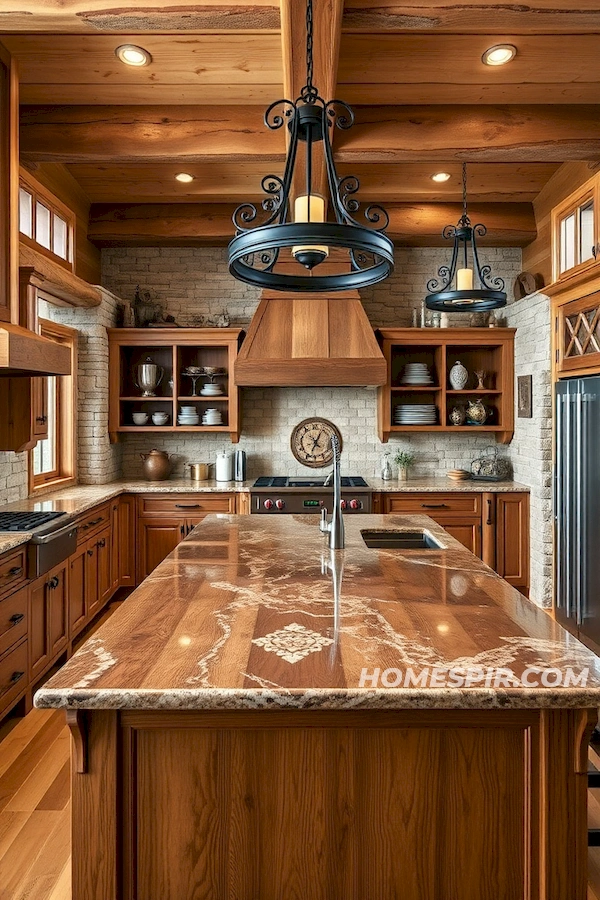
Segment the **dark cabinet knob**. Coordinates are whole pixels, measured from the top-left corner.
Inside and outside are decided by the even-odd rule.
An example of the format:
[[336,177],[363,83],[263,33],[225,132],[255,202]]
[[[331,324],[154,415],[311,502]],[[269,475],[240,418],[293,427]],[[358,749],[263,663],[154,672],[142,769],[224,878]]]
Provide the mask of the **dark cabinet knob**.
[[14,626],[15,626],[25,618],[24,614],[19,613],[15,613],[10,617],[9,621],[13,627]]
[[96,544],[96,546],[100,548],[104,548],[106,545],[106,540],[104,539],[100,539]]
[[36,416],[36,422],[43,425],[47,423],[48,419],[47,415]]
[[47,583],[47,587],[51,590],[55,589],[59,584],[60,580],[58,576],[53,576]]
[[87,550],[87,554],[89,557],[93,556],[94,552],[94,550],[95,549],[91,548]]

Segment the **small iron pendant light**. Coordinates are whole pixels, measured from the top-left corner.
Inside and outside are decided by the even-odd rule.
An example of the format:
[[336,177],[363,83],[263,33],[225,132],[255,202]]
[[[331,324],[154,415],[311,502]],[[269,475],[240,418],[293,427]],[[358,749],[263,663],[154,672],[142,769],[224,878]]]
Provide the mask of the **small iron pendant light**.
[[489,265],[481,266],[476,238],[485,236],[487,229],[483,224],[472,225],[467,212],[467,165],[463,162],[462,173],[463,199],[463,214],[456,226],[446,226],[442,232],[444,239],[454,239],[453,253],[449,266],[442,266],[438,271],[438,277],[430,280],[427,285],[428,294],[425,299],[426,308],[446,312],[482,312],[504,307],[507,299],[504,280],[498,277],[491,277],[492,271]]
[[[269,130],[278,130],[286,123],[290,134],[289,145],[283,177],[266,175],[260,184],[266,196],[261,205],[262,216],[253,203],[244,203],[235,210],[233,217],[236,233],[228,248],[229,271],[238,280],[261,287],[290,292],[327,292],[355,289],[376,283],[388,277],[393,270],[393,243],[384,232],[390,218],[381,206],[371,205],[364,209],[364,226],[358,220],[361,204],[356,197],[360,181],[354,176],[337,176],[330,136],[331,128],[349,129],[355,120],[351,107],[339,100],[323,101],[313,83],[313,19],[312,0],[307,0],[306,23],[306,47],[307,81],[296,101],[284,99],[275,102],[266,110],[264,121]],[[322,147],[329,197],[324,199],[315,192],[313,184],[313,148],[320,143]],[[303,182],[305,193],[295,199],[293,221],[290,196],[299,155],[304,157]],[[331,255],[340,263],[337,267],[328,262],[327,273],[320,274],[319,266]],[[277,262],[292,263],[278,269]],[[331,221],[327,221],[327,205]]]

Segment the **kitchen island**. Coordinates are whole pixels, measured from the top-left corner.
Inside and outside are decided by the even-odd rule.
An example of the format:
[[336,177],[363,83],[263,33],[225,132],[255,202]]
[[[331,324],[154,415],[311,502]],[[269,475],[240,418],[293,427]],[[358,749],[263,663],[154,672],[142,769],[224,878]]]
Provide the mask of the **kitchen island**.
[[[426,516],[348,516],[345,551],[330,552],[315,516],[262,517],[220,515],[206,518],[36,695],[36,706],[65,708],[73,736],[73,896],[79,900],[214,900],[392,900],[499,900],[584,900],[586,893],[586,833],[587,745],[600,701],[600,661]],[[433,549],[368,549],[360,533],[364,531],[427,531]]]

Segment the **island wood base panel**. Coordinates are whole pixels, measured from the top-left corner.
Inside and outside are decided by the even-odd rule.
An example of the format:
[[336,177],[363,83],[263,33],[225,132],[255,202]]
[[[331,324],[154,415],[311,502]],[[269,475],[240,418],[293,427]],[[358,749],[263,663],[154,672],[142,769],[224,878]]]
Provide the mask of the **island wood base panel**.
[[415,711],[88,711],[78,720],[87,745],[87,771],[79,774],[73,764],[73,897],[79,900],[296,900],[499,900],[585,900],[587,879],[587,746],[597,710]]

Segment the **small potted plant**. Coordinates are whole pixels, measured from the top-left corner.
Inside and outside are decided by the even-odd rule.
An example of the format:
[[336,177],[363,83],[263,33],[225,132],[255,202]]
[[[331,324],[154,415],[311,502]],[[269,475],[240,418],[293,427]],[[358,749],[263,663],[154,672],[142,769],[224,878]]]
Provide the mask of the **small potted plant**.
[[406,481],[408,477],[408,469],[414,462],[415,458],[413,453],[404,450],[400,450],[396,452],[394,459],[398,467],[398,481]]

